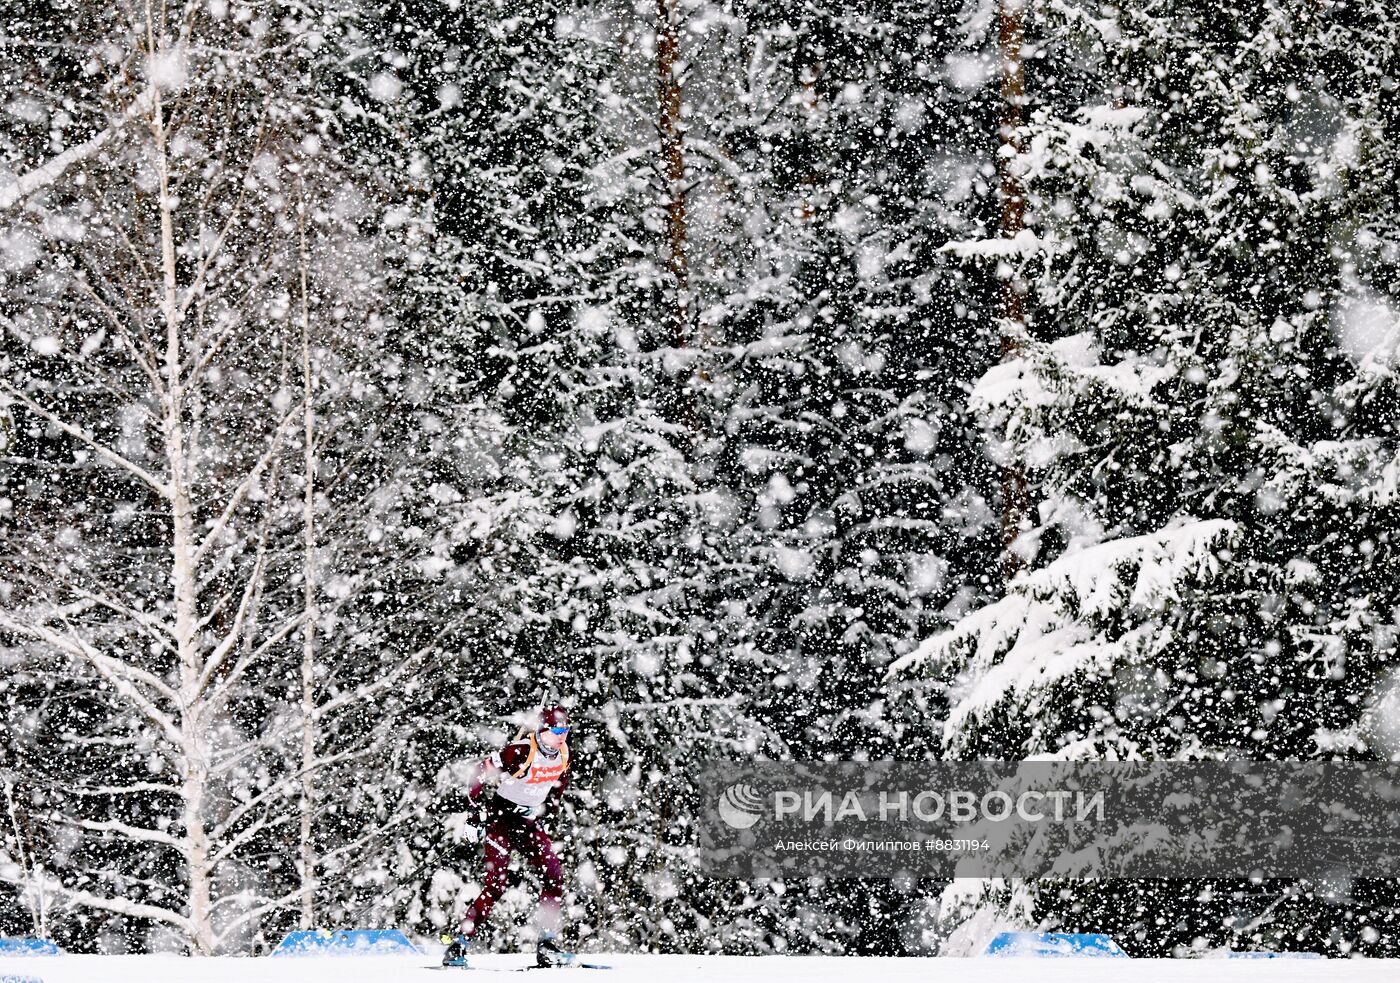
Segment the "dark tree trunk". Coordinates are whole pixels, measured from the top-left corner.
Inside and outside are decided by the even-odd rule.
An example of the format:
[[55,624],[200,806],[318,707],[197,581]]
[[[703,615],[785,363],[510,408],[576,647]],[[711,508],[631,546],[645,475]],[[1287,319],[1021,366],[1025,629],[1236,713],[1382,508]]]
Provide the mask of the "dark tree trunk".
[[674,0],[657,0],[657,27],[658,125],[663,170],[667,192],[666,214],[667,218],[668,267],[675,295],[671,312],[673,344],[679,349],[689,346],[689,279],[684,155],[681,118],[682,90],[676,69],[679,58],[678,29],[673,17]]
[[[1002,113],[999,135],[1000,152],[999,157],[1001,196],[1000,232],[1003,238],[1010,239],[1024,229],[1025,198],[1015,167],[1015,157],[1021,150],[1019,131],[1022,119],[1021,110],[1025,95],[1024,70],[1021,51],[1024,38],[1024,0],[1001,0],[999,13]],[[1000,484],[1002,493],[1002,577],[1008,583],[1023,566],[1014,548],[1028,514],[1028,493],[1025,473],[1018,461],[1008,461],[1002,467]],[[1018,356],[1020,349],[1020,328],[1025,324],[1025,298],[1022,285],[1012,276],[1003,281],[1001,312],[1004,326],[1000,336],[999,355],[1003,360]]]

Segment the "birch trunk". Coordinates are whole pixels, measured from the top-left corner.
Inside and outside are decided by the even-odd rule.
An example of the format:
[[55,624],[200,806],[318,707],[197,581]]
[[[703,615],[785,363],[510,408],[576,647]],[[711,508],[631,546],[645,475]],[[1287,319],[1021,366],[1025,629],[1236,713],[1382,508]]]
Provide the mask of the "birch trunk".
[[21,823],[14,793],[14,783],[7,781],[4,786],[6,813],[15,842],[15,857],[22,872],[23,895],[29,911],[36,938],[49,938],[47,919],[48,907],[42,874],[37,865],[38,861],[34,855],[32,844],[27,843],[26,829],[27,823]]
[[[162,426],[169,483],[172,535],[171,587],[175,611],[174,642],[179,670],[179,728],[181,743],[181,793],[184,834],[183,847],[187,868],[189,943],[196,954],[212,955],[214,951],[208,834],[204,822],[204,799],[209,783],[209,754],[204,727],[201,682],[203,666],[196,626],[197,618],[196,540],[189,483],[191,471],[187,455],[182,343],[173,212],[175,204],[170,194],[169,156],[163,106],[158,86],[151,84],[150,122],[158,174],[162,285],[161,311],[165,330],[164,372],[165,389],[162,402]],[[154,60],[160,55],[150,7],[147,3],[147,55]]]
[[315,495],[315,418],[312,400],[312,382],[305,217],[304,189],[298,215],[300,274],[301,362],[303,390],[303,453],[304,475],[303,520],[303,607],[305,616],[301,671],[301,696],[302,736],[300,782],[300,855],[299,868],[301,885],[300,928],[314,928],[314,904],[316,857],[312,838],[316,791],[314,782],[317,739],[315,678],[317,610]]

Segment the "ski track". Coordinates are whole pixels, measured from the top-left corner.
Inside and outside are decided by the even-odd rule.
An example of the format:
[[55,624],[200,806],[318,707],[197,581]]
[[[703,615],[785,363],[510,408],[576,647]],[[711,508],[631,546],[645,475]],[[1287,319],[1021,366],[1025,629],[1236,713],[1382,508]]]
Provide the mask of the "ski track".
[[998,958],[964,959],[848,957],[761,957],[598,954],[582,957],[612,967],[606,970],[560,969],[513,972],[531,963],[530,955],[481,955],[475,968],[466,970],[435,967],[436,954],[417,956],[191,959],[178,956],[70,956],[0,959],[0,978],[15,977],[51,983],[374,983],[403,980],[442,983],[456,977],[540,982],[561,974],[568,979],[596,979],[602,983],[684,983],[688,981],[719,981],[864,983],[868,979],[884,983],[1002,983],[1029,978],[1038,983],[1066,983],[1182,981],[1193,983],[1278,983],[1328,981],[1363,983],[1400,980],[1400,960],[1134,960],[1066,958]]

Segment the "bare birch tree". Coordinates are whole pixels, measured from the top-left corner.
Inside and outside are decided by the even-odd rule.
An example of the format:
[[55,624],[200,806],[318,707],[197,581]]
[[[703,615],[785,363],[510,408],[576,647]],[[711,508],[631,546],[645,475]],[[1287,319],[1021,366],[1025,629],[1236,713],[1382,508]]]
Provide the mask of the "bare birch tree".
[[53,900],[45,889],[42,864],[36,849],[33,830],[23,798],[23,789],[9,774],[0,778],[0,790],[3,794],[3,814],[0,818],[0,864],[12,866],[16,873],[21,899],[29,915],[34,938],[49,938],[49,915]]
[[[331,605],[319,604],[315,357],[334,348],[350,292],[372,289],[375,270],[338,255],[341,297],[327,302],[342,314],[315,325],[309,298],[308,220],[336,229],[380,225],[372,196],[335,180],[334,167],[316,165],[339,122],[300,87],[315,68],[303,23],[273,24],[218,5],[141,2],[85,10],[87,64],[97,105],[87,139],[26,170],[0,194],[30,252],[6,313],[0,399],[17,421],[15,459],[35,494],[7,517],[17,549],[4,575],[0,643],[22,661],[62,660],[64,685],[93,707],[81,722],[37,721],[61,742],[45,774],[32,776],[45,789],[45,821],[72,834],[66,865],[22,864],[25,876],[64,905],[104,912],[120,921],[163,927],[168,943],[202,954],[242,948],[267,918],[295,908],[309,925],[320,856],[314,848],[316,774],[383,748],[386,726],[359,726],[351,748],[318,743],[323,724],[400,680],[413,655],[318,700],[317,625],[357,597],[353,580],[342,582]],[[314,171],[323,179],[314,218],[292,189],[294,173]],[[371,836],[340,828],[332,856],[352,856]],[[371,819],[376,831],[403,818],[390,807]],[[300,507],[290,491],[302,471]]]
[[314,926],[315,854],[313,836],[315,821],[316,723],[315,679],[318,584],[316,573],[316,423],[310,336],[311,332],[308,287],[308,265],[305,188],[303,183],[298,201],[297,216],[303,431],[303,640],[301,670],[301,715],[302,719],[300,825],[301,928],[308,929]]

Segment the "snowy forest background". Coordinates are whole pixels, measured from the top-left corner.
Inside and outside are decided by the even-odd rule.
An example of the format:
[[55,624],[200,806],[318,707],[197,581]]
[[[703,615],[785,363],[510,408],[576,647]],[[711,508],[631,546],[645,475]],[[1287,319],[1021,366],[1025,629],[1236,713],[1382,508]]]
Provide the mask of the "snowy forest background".
[[[572,706],[577,777],[563,818],[572,939],[581,946],[670,951],[960,953],[998,925],[1111,931],[1135,956],[1221,946],[1398,955],[1396,883],[1364,880],[1004,883],[712,881],[694,871],[690,767],[697,758],[1392,758],[1400,753],[1400,696],[1394,687],[1400,584],[1398,116],[1400,21],[1390,0],[879,0],[865,5],[809,0],[3,0],[0,106],[0,934],[50,935],[72,951],[260,952],[295,926],[391,926],[434,935],[470,897],[479,862],[455,801],[468,763],[514,733],[512,715],[550,695]],[[509,947],[534,890],[527,878],[503,905],[492,944]]]

